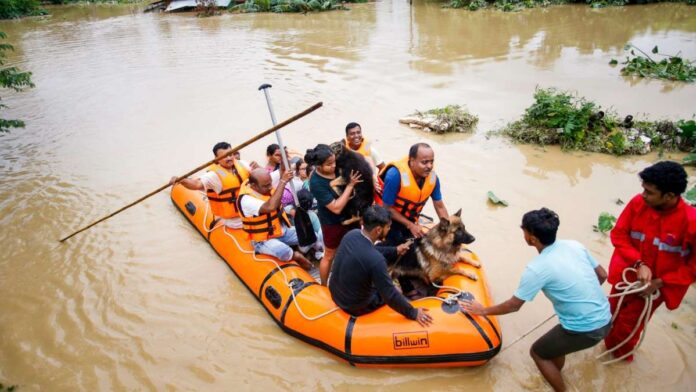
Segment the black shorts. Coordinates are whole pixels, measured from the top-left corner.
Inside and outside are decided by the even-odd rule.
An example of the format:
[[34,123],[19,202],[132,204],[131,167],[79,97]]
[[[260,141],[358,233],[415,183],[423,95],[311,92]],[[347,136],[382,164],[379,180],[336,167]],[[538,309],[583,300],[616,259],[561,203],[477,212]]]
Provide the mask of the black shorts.
[[604,338],[608,333],[611,327],[611,322],[605,326],[595,330],[586,332],[577,332],[566,330],[559,324],[553,328],[532,344],[532,350],[540,357],[544,359],[553,359],[594,346]]

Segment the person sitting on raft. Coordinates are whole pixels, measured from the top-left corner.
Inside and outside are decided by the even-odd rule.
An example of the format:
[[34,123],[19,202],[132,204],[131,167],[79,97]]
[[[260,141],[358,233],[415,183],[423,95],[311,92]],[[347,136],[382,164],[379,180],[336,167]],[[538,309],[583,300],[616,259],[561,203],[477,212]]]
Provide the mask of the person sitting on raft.
[[375,173],[382,170],[385,166],[385,162],[369,140],[365,139],[362,134],[361,125],[355,122],[349,122],[345,128],[345,133],[346,137],[344,143],[350,149],[362,155],[376,168]]
[[179,183],[188,189],[206,191],[211,211],[217,218],[222,219],[225,226],[231,228],[240,229],[242,225],[236,203],[240,187],[243,181],[248,180],[250,169],[259,166],[254,162],[248,164],[236,158],[234,153],[227,156],[233,148],[226,142],[219,142],[213,148],[213,152],[216,158],[225,157],[209,167],[207,172],[197,178],[184,178],[172,177],[170,181],[171,185]]
[[237,201],[237,205],[240,212],[243,229],[247,234],[256,252],[273,256],[283,261],[295,260],[303,269],[310,270],[312,266],[311,262],[305,258],[301,252],[294,250],[290,247],[298,245],[297,234],[281,205],[281,198],[284,188],[293,176],[293,171],[283,169],[276,189],[273,188],[271,175],[263,169],[255,169],[249,174],[249,179],[242,184]]
[[[425,328],[433,322],[426,308],[414,308],[404,296],[397,290],[388,272],[385,257],[374,245],[376,241],[384,239],[390,228],[391,220],[389,211],[382,207],[376,205],[367,208],[362,217],[362,228],[352,230],[344,236],[336,253],[331,272],[331,283],[329,287],[333,299],[340,308],[354,316],[359,316],[372,312],[385,304],[409,319],[415,320]],[[398,247],[390,247],[393,253],[404,254],[408,249],[408,245],[404,244]]]
[[461,307],[463,311],[476,315],[501,315],[518,311],[526,301],[532,301],[540,289],[551,300],[560,323],[532,344],[530,354],[539,370],[555,391],[565,391],[565,385],[561,373],[567,354],[589,348],[600,342],[608,333],[611,327],[611,317],[608,300],[600,285],[607,279],[607,272],[590,254],[586,248],[577,241],[563,240],[556,241],[557,230],[560,223],[557,213],[545,208],[525,213],[522,219],[523,236],[527,244],[537,249],[539,254],[526,267],[517,290],[511,298],[502,303],[488,307],[484,307],[476,301],[463,301]]
[[[387,237],[386,244],[396,246],[405,242],[411,238],[419,238],[424,235],[423,228],[419,222],[420,214],[428,199],[432,198],[434,208],[440,219],[450,218],[441,194],[439,178],[433,170],[434,164],[434,151],[427,143],[416,143],[410,147],[408,156],[400,160],[387,164],[380,176],[384,181],[382,197],[383,205],[388,208],[394,221],[392,229]],[[409,278],[400,278],[399,282],[403,293],[412,299],[421,296]],[[415,251],[410,251],[404,257],[410,260],[416,257]]]

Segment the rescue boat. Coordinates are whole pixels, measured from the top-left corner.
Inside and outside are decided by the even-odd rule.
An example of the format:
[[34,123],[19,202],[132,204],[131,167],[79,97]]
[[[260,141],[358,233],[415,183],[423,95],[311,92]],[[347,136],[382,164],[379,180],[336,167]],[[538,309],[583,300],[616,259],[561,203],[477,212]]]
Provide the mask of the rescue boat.
[[336,306],[327,287],[319,285],[309,273],[293,262],[286,263],[267,255],[255,255],[245,232],[218,226],[209,210],[206,196],[203,192],[189,190],[177,183],[172,189],[171,197],[175,206],[210,244],[283,331],[305,342],[330,353],[354,366],[363,367],[451,367],[484,365],[499,352],[502,344],[501,330],[497,318],[471,315],[460,310],[456,299],[475,299],[485,305],[492,304],[483,269],[460,263],[463,268],[468,268],[478,276],[478,282],[462,276],[453,276],[444,281],[436,296],[412,301],[413,306],[427,308],[434,321],[427,329],[385,306],[369,314],[357,317],[352,316]]

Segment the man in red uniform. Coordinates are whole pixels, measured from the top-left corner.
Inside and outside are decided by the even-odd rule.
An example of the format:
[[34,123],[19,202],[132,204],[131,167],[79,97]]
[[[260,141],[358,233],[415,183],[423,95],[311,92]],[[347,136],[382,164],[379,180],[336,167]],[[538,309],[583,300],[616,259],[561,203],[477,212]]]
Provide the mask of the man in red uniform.
[[[637,274],[627,273],[627,279],[637,279],[648,285],[644,291],[626,296],[605,342],[608,349],[615,347],[628,337],[635,326],[644,305],[644,299],[659,289],[660,295],[653,300],[652,312],[664,302],[669,310],[677,309],[690,284],[696,280],[696,209],[686,203],[681,197],[687,186],[687,175],[683,167],[676,162],[664,161],[651,166],[638,173],[642,181],[643,192],[632,199],[625,208],[611,233],[611,239],[615,249],[610,262],[608,280],[613,285],[612,294],[616,293],[616,283],[621,282],[624,269],[631,267],[637,269]],[[631,339],[612,354],[617,358],[632,351],[643,331],[641,325]],[[611,312],[616,312],[616,306],[619,298],[610,298]],[[625,359],[633,360],[632,354]]]

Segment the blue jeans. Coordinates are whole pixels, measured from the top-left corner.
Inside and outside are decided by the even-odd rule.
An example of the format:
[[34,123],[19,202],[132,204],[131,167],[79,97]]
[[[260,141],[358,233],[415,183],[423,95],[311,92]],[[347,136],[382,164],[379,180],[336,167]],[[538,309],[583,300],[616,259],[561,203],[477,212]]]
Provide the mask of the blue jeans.
[[274,256],[282,261],[291,261],[294,252],[291,246],[298,245],[298,241],[295,229],[296,228],[292,227],[290,228],[286,228],[281,236],[261,242],[252,241],[252,244],[256,253]]
[[[256,253],[274,256],[282,261],[290,261],[293,257],[294,250],[290,247],[298,245],[298,240],[295,227],[284,227],[284,231],[281,236],[261,242],[252,241],[252,244]],[[323,251],[322,242],[318,240],[312,247],[318,251]],[[302,251],[307,251],[309,247],[299,249]]]

